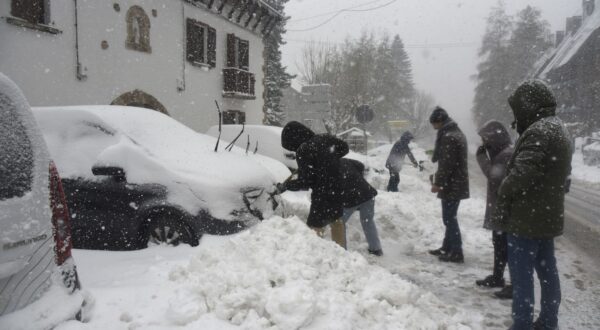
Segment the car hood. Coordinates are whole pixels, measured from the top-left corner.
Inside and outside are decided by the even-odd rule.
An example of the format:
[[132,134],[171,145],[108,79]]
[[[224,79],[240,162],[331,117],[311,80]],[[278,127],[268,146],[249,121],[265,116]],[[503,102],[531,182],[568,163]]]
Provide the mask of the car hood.
[[[243,192],[250,188],[270,191],[274,183],[284,178],[287,170],[284,165],[277,166],[262,156],[250,153],[246,155],[245,150],[235,147],[229,152],[222,149],[214,153],[215,138],[196,132],[162,113],[140,108],[113,106],[75,106],[67,107],[35,108],[34,113],[40,125],[56,163],[63,177],[80,177],[97,180],[91,172],[92,165],[118,166],[123,168],[129,183],[157,183],[167,186],[169,202],[179,205],[192,214],[196,214],[202,209],[207,210],[216,218],[234,220],[234,211],[244,208]],[[267,207],[257,204],[257,208]]]

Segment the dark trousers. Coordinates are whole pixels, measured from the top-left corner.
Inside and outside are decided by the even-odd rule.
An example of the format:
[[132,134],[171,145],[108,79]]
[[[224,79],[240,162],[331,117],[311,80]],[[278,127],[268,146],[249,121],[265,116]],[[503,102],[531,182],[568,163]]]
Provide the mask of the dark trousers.
[[494,251],[494,260],[493,277],[500,279],[504,277],[504,271],[508,260],[507,239],[507,235],[505,232],[497,231],[492,231],[492,240]]
[[398,186],[400,182],[400,179],[399,172],[395,172],[390,170],[390,178],[388,184],[387,191],[390,192],[398,192]]
[[446,227],[445,234],[442,246],[443,250],[450,253],[458,253],[462,254],[462,242],[460,230],[457,218],[457,212],[460,204],[460,200],[441,200],[442,208],[442,215],[443,223]]
[[558,329],[558,313],[561,300],[560,280],[556,264],[553,239],[529,239],[510,234],[507,236],[508,248],[508,261],[513,287],[513,298],[512,309],[513,325],[512,330],[528,330],[532,328],[534,312],[534,284],[533,271],[536,271],[541,286],[541,303],[540,313],[538,318],[541,323],[543,329]]

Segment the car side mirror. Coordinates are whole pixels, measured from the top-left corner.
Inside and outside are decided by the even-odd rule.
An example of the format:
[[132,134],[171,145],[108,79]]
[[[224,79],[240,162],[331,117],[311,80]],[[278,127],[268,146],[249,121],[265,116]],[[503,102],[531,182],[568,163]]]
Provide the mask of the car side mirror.
[[93,167],[92,168],[92,173],[97,176],[109,176],[113,177],[116,181],[121,182],[126,181],[126,176],[124,171],[123,168],[114,166],[95,166]]

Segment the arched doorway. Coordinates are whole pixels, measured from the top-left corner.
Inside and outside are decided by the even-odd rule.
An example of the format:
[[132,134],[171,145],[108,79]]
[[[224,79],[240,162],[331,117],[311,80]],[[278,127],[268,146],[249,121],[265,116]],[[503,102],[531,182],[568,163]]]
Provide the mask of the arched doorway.
[[113,101],[110,105],[117,105],[130,106],[141,107],[157,111],[169,115],[168,111],[166,109],[156,98],[151,95],[140,90],[136,89],[136,90],[122,94]]

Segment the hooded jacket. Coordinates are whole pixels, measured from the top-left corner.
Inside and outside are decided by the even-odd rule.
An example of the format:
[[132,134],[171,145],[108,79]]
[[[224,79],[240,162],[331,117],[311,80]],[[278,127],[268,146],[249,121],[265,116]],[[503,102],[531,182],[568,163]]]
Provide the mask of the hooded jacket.
[[386,168],[393,172],[400,172],[404,160],[407,155],[411,161],[416,167],[418,164],[410,149],[408,145],[414,137],[410,132],[404,132],[399,141],[394,144],[386,161]]
[[451,119],[447,118],[442,127],[438,130],[437,135],[432,162],[438,162],[438,169],[434,176],[433,184],[442,188],[436,196],[443,200],[460,200],[469,198],[469,185],[467,155],[467,143],[466,138],[455,122]]
[[349,208],[357,206],[372,199],[377,195],[377,191],[365,180],[363,175],[365,168],[364,164],[356,160],[344,158],[340,160],[342,180],[340,183],[342,186],[342,192],[341,199],[343,208]]
[[491,220],[496,204],[498,188],[505,176],[507,165],[512,155],[513,150],[510,136],[505,127],[498,121],[493,120],[487,122],[479,129],[478,133],[481,137],[483,142],[484,152],[480,152],[481,148],[476,154],[476,158],[481,169],[487,180],[487,196],[485,216],[483,227],[492,230],[501,230],[492,224]]
[[342,177],[340,166],[340,159],[349,152],[348,145],[343,141],[333,136],[326,134],[314,134],[310,129],[298,122],[292,121],[287,124],[282,131],[281,141],[284,148],[290,151],[295,151],[298,168],[298,179],[286,181],[285,188],[294,191],[311,189],[311,205],[307,223],[311,227],[322,227],[342,217],[343,212],[342,202],[340,198],[342,191],[340,184]]
[[498,198],[492,222],[502,230],[520,236],[532,239],[549,239],[563,234],[564,220],[564,198],[567,180],[571,170],[571,161],[572,153],[569,135],[562,121],[555,116],[556,103],[550,89],[540,81],[528,81],[519,86],[509,99],[516,121],[517,129],[521,134],[516,144],[514,152],[507,166],[507,173],[498,190]]

